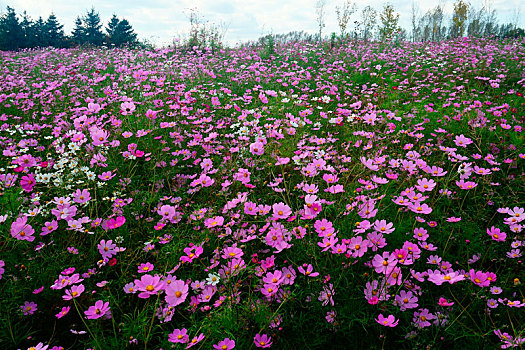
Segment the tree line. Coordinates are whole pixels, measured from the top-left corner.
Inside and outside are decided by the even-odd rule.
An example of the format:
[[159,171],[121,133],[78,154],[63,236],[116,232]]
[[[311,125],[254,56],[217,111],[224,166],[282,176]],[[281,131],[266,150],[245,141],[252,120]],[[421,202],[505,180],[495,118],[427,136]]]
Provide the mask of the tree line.
[[64,48],[83,45],[98,46],[105,45],[109,47],[135,46],[139,43],[137,36],[129,22],[125,19],[120,19],[115,15],[111,18],[104,29],[99,15],[93,7],[82,16],[78,16],[75,21],[75,27],[70,35],[65,34],[63,27],[53,12],[45,21],[41,16],[36,20],[32,20],[25,11],[22,16],[18,16],[13,8],[8,6],[6,11],[0,18],[0,50],[14,50],[41,47],[49,47]]

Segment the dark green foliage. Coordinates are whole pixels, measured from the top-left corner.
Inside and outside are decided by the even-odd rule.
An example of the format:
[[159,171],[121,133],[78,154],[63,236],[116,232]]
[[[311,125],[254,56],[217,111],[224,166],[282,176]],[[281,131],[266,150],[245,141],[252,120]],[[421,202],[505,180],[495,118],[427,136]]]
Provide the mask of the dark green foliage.
[[137,41],[137,36],[129,23],[126,19],[119,20],[117,16],[113,15],[108,24],[106,28],[107,36],[107,43],[117,47],[121,47],[125,45],[134,45]]
[[23,29],[21,24],[18,19],[14,9],[8,6],[7,9],[7,13],[0,17],[0,48],[3,50],[16,50],[22,47],[25,38]]

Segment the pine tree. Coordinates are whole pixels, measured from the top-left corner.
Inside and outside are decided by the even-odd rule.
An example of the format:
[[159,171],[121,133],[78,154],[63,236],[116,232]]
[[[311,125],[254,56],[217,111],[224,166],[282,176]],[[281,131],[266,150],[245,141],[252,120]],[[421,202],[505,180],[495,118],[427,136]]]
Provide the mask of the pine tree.
[[115,14],[110,20],[106,29],[108,39],[108,43],[109,43],[117,47],[120,47],[126,45],[134,45],[137,41],[137,36],[129,23],[126,19],[120,20],[119,20]]
[[23,18],[20,24],[23,34],[23,38],[22,42],[19,43],[19,47],[22,48],[27,48],[36,47],[38,43],[35,43],[35,40],[33,30],[33,24],[31,19],[25,10],[22,17]]
[[32,29],[34,36],[34,46],[31,47],[45,47],[49,45],[47,40],[47,36],[46,32],[45,23],[42,18],[43,17],[39,17],[39,19],[33,23],[32,28]]
[[121,46],[126,44],[130,45],[134,45],[137,41],[137,35],[127,20],[123,18],[119,23],[116,29],[115,34],[115,42],[116,46]]
[[118,18],[114,13],[108,24],[106,28],[105,27],[108,39],[108,42],[112,44],[115,44],[114,41],[115,32],[120,21],[119,20]]
[[21,26],[14,9],[8,6],[7,11],[4,15],[0,17],[0,50],[15,50],[21,47],[20,45],[24,39],[24,33]]
[[52,13],[48,18],[45,24],[45,30],[47,38],[47,45],[55,47],[64,47],[64,39],[65,39],[63,30],[63,26],[58,21],[54,13]]
[[102,45],[104,40],[104,35],[101,30],[102,26],[99,14],[92,8],[86,15],[83,19],[83,27],[85,35],[86,43],[91,45],[98,46]]
[[78,16],[75,21],[75,27],[71,35],[72,36],[72,40],[75,45],[82,45],[86,43],[86,37],[85,30],[82,19]]

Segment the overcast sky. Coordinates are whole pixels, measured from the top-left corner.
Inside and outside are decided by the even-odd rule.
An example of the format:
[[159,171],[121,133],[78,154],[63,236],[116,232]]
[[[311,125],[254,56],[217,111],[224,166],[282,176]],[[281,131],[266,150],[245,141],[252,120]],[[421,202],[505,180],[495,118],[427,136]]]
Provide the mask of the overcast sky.
[[[170,44],[174,38],[183,37],[189,26],[188,16],[190,9],[197,9],[209,22],[226,24],[227,28],[225,39],[228,44],[233,45],[248,40],[254,40],[263,35],[285,33],[296,30],[314,33],[318,32],[315,11],[316,0],[144,0],[9,0],[0,0],[0,10],[4,14],[6,6],[13,7],[19,15],[25,10],[32,19],[36,19],[41,15],[45,20],[53,11],[68,35],[72,32],[75,18],[79,15],[84,15],[92,6],[98,12],[105,26],[113,14],[128,20],[140,38],[149,40],[159,46]],[[518,18],[518,25],[524,27],[525,9],[522,0],[490,0],[491,5],[496,11],[500,22],[513,22]],[[339,32],[335,11],[335,7],[342,4],[344,0],[326,0],[326,26],[322,33]],[[400,25],[410,31],[410,25],[412,0],[392,0],[390,2],[400,14]],[[420,0],[415,2],[421,14],[440,3],[444,4],[446,12],[451,13],[453,0]],[[378,0],[360,0],[357,12],[352,15],[349,26],[351,30],[354,21],[359,19],[361,10],[368,4],[380,11],[386,1]],[[480,8],[486,0],[470,0],[471,4]]]

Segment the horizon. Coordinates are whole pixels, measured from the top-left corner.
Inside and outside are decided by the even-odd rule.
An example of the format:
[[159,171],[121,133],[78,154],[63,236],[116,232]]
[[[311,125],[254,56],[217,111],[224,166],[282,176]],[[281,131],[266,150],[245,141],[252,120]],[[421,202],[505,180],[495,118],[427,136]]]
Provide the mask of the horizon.
[[[84,5],[57,0],[42,1],[36,0],[12,0],[8,1],[0,1],[0,13],[4,14],[7,6],[12,7],[20,18],[25,11],[33,21],[41,17],[45,20],[51,13],[55,14],[66,35],[70,35],[74,27],[74,21],[79,16],[84,16],[92,7],[99,15],[104,29],[114,13],[121,19],[127,19],[141,41],[147,41],[158,47],[164,47],[173,44],[176,39],[184,39],[190,25],[188,16],[192,8],[196,9],[200,15],[210,23],[227,26],[223,43],[232,47],[250,41],[254,41],[263,36],[270,34],[284,34],[294,31],[303,31],[310,34],[318,33],[315,10],[316,0],[303,1],[289,0],[283,6],[274,0],[254,2],[249,4],[238,1],[183,0],[174,5],[167,0],[152,0],[145,7],[139,0],[106,2],[99,0],[91,0]],[[486,2],[495,10],[498,24],[514,23],[519,27],[523,27],[520,2],[516,0],[494,0],[490,1],[475,1],[474,8],[479,10]],[[340,34],[335,11],[336,6],[343,6],[344,1],[327,1],[323,38],[333,32]],[[399,26],[406,30],[407,34],[411,33],[410,24],[412,2],[390,2],[399,15]],[[353,22],[360,19],[362,9],[368,4],[380,13],[387,2],[376,0],[367,0],[357,5],[357,11],[350,16],[347,32],[353,31]],[[442,23],[449,26],[454,0],[440,1],[443,6],[445,16]],[[432,1],[419,1],[416,5],[420,16],[439,5]],[[298,13],[297,8],[303,9]]]

